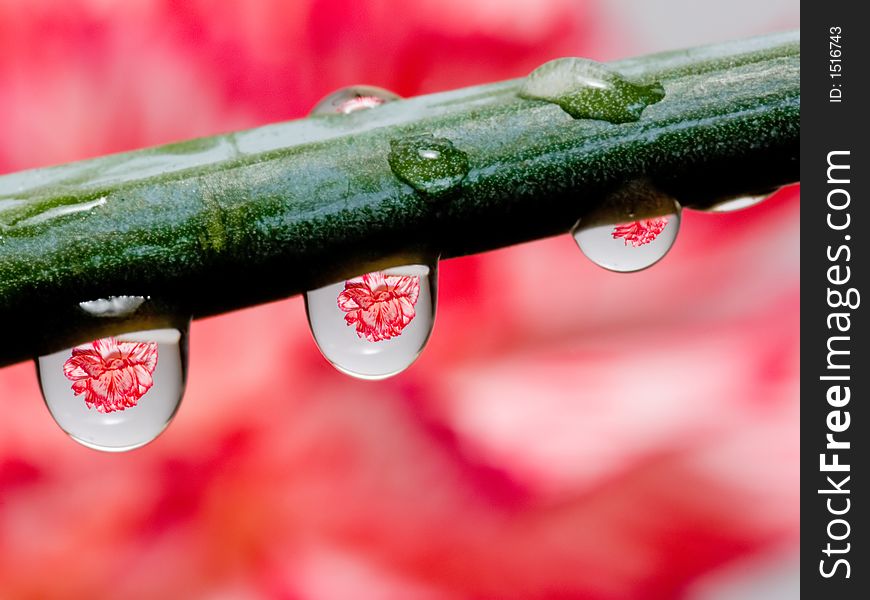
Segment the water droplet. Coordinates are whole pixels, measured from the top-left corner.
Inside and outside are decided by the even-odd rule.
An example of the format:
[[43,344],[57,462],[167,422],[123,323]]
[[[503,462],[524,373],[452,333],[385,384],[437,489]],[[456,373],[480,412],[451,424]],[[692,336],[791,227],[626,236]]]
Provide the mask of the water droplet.
[[47,407],[58,425],[74,440],[90,448],[110,452],[128,451],[142,446],[152,441],[166,428],[178,408],[185,388],[187,358],[186,329],[156,329],[103,338],[49,355],[39,357],[36,361],[40,384]]
[[346,114],[379,106],[385,103],[401,99],[401,97],[387,90],[372,86],[350,86],[338,90],[322,98],[308,114],[312,115],[335,114]]
[[437,265],[416,264],[369,273],[308,292],[305,297],[307,315],[313,336],[322,354],[339,370],[354,377],[371,380],[382,379],[399,373],[409,367],[420,354],[430,335],[433,326],[437,296]]
[[422,134],[391,140],[391,149],[388,160],[393,173],[400,179],[418,191],[433,196],[442,194],[458,186],[469,172],[469,163],[466,153],[455,147],[449,139],[436,137],[431,134]]
[[749,195],[728,199],[705,208],[699,209],[705,212],[716,213],[724,213],[737,211],[752,207],[760,203],[769,197],[769,195]]
[[631,272],[641,270],[651,266],[663,258],[673,245],[680,225],[680,213],[676,212],[665,216],[623,223],[575,229],[572,234],[581,251],[591,260],[600,266],[609,270],[620,272]]
[[615,124],[637,121],[646,107],[662,100],[665,96],[664,88],[659,82],[643,84],[632,82],[602,63],[582,58],[561,58],[546,63],[535,70],[527,77],[519,94],[523,98],[543,100],[555,103],[574,118],[604,120]]
[[672,246],[677,236],[680,224],[681,207],[675,199],[659,190],[650,181],[640,180],[627,183],[608,197],[596,211],[580,219],[571,232],[583,254],[603,268],[619,272],[632,272],[648,268],[665,256]]

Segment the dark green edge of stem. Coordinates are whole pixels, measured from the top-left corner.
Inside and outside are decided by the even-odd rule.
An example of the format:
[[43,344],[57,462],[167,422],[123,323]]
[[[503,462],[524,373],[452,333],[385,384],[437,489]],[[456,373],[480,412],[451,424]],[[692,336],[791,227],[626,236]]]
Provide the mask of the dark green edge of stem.
[[[117,332],[181,324],[187,316],[203,317],[285,297],[373,269],[485,251],[567,232],[580,217],[616,210],[627,189],[656,189],[635,208],[639,217],[661,213],[658,191],[674,196],[686,207],[704,207],[729,197],[764,192],[798,180],[799,146],[799,34],[795,32],[619,61],[611,66],[639,82],[661,81],[667,93],[664,100],[647,108],[639,122],[620,124],[573,119],[553,104],[518,98],[519,79],[414,98],[351,115],[319,117],[0,177],[0,319],[4,344],[0,345],[0,366]],[[471,170],[458,191],[433,203],[391,174],[387,159],[391,139],[421,132],[447,138],[469,156]],[[130,319],[106,321],[89,317],[77,307],[81,301],[114,295],[145,295],[154,299]]]

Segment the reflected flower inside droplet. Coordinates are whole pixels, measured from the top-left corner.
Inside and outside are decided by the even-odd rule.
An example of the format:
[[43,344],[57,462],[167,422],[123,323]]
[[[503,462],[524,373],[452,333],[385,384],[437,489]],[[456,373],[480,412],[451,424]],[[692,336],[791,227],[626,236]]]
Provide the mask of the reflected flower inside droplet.
[[186,378],[187,350],[186,324],[181,328],[169,328],[128,332],[38,357],[36,361],[40,384],[47,408],[58,425],[77,442],[94,449],[111,452],[129,451],[151,442],[163,431],[176,413],[183,396]]
[[310,115],[341,114],[348,114],[380,106],[380,105],[400,99],[398,95],[384,89],[372,86],[350,86],[338,90],[322,98],[311,111]]
[[416,316],[415,307],[420,291],[419,276],[388,275],[382,272],[374,272],[346,281],[344,290],[339,293],[337,300],[338,308],[348,314],[344,317],[348,326],[355,326],[357,335],[372,342],[388,340],[401,334],[403,330]]
[[119,341],[111,337],[97,340],[74,348],[71,357],[63,364],[63,371],[66,378],[73,382],[72,389],[76,396],[83,395],[87,407],[103,413],[119,411],[136,406],[138,402],[153,386],[153,375],[158,359],[158,344],[153,342],[131,342]]
[[612,235],[613,239],[624,239],[625,246],[639,247],[654,241],[667,225],[668,221],[667,217],[659,217],[650,219],[644,219],[628,223],[616,225],[613,230]]
[[410,366],[419,355],[430,336],[434,321],[437,296],[437,262],[427,264],[408,264],[379,271],[372,271],[347,280],[341,280],[305,293],[305,303],[312,334],[320,351],[340,371],[360,379],[377,380],[396,375]]
[[337,112],[347,114],[361,110],[377,107],[386,102],[384,98],[373,96],[359,96],[345,101],[338,106]]

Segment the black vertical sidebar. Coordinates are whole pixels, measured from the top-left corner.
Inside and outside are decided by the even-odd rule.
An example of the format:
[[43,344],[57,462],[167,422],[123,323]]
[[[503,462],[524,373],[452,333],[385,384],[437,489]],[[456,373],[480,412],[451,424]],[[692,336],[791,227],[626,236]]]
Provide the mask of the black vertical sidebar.
[[870,532],[867,528],[870,509],[870,412],[867,408],[870,372],[866,302],[870,304],[870,291],[865,284],[870,266],[870,175],[867,138],[870,134],[870,101],[865,80],[869,65],[870,22],[863,19],[864,5],[858,2],[817,1],[802,3],[801,62],[801,525],[801,589],[805,597],[842,600],[865,597],[870,586]]

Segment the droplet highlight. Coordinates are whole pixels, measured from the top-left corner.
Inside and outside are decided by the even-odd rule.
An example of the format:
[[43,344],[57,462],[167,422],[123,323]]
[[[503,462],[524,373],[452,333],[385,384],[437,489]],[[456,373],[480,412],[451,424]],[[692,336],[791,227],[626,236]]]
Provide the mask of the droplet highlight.
[[546,63],[535,70],[525,80],[519,94],[522,98],[542,100],[555,103],[575,119],[595,119],[617,124],[638,121],[645,108],[662,100],[666,93],[660,82],[645,84],[630,81],[614,70],[599,62],[582,58],[561,58]]
[[147,297],[139,296],[111,296],[111,297],[89,301],[79,303],[79,307],[90,316],[104,318],[119,318],[131,316],[146,302]]
[[154,440],[168,425],[177,411],[183,395],[186,381],[187,356],[186,329],[155,329],[102,338],[65,350],[37,358],[36,364],[42,392],[47,408],[58,425],[74,440],[90,448],[108,452],[121,452],[138,448]]
[[325,286],[306,293],[305,302],[308,319],[315,342],[326,359],[342,372],[361,379],[376,380],[393,376],[407,369],[421,353],[432,331],[437,299],[437,265],[416,264],[373,272]]
[[342,88],[322,98],[310,111],[309,115],[338,114],[346,114],[377,107],[386,103],[402,99],[398,95],[385,89],[373,86],[366,86],[360,85]]
[[702,209],[704,212],[715,213],[728,213],[746,209],[761,203],[771,195],[761,195],[750,195],[733,198],[723,201]]
[[419,192],[432,196],[438,196],[458,187],[469,172],[469,163],[467,154],[454,146],[451,140],[428,134],[421,134],[390,140],[391,147],[388,159],[391,169],[396,176]]

